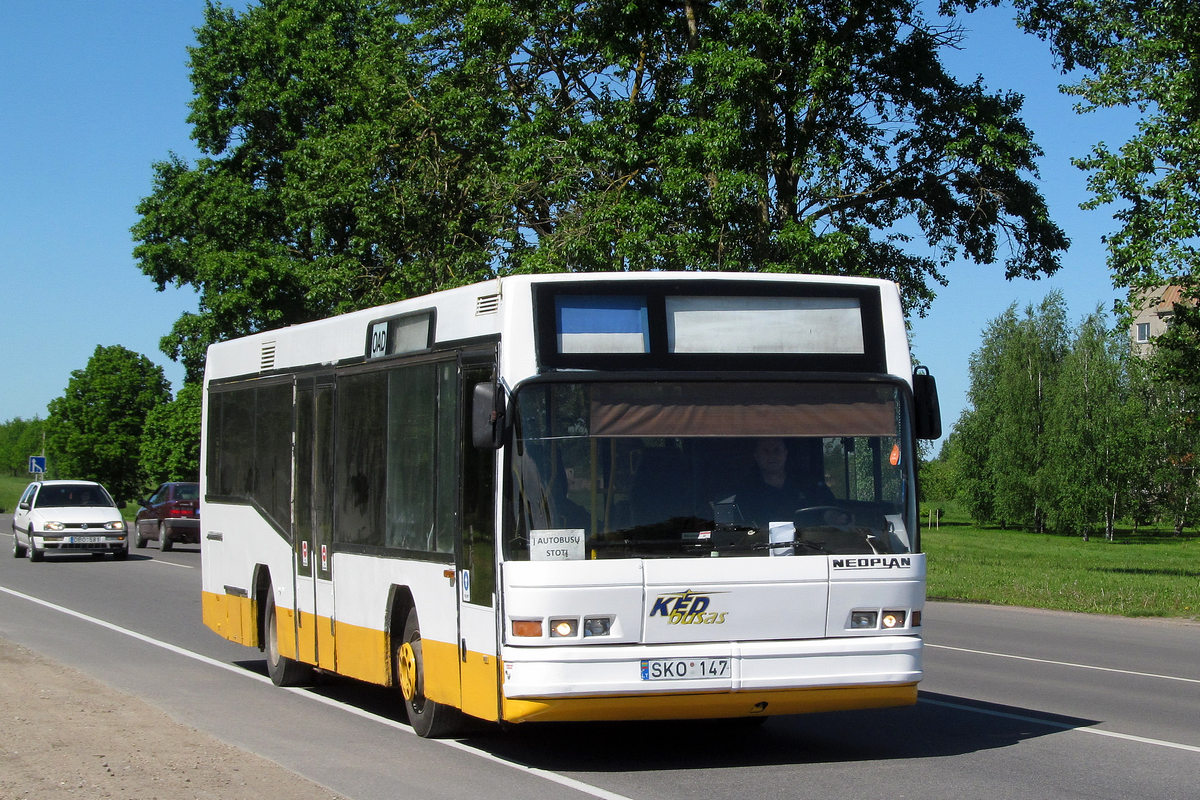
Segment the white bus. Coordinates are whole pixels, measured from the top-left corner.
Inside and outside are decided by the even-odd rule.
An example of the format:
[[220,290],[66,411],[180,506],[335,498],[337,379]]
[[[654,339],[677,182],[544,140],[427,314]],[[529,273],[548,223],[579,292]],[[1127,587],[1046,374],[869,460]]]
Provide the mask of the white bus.
[[206,361],[202,447],[203,617],[208,626],[228,639],[265,650],[269,674],[277,685],[303,684],[315,669],[400,688],[413,729],[424,736],[451,736],[467,716],[495,722],[732,718],[912,704],[921,675],[925,560],[919,548],[915,483],[916,439],[940,436],[934,381],[923,369],[912,370],[898,289],[887,281],[816,276],[691,273],[514,276],[213,345]]

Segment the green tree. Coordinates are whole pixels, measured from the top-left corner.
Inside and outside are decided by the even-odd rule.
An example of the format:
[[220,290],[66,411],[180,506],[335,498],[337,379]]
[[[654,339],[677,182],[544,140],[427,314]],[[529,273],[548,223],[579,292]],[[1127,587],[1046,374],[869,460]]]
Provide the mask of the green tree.
[[[939,52],[960,42],[958,30],[932,23],[908,0],[831,0],[822,3],[750,2],[591,4],[522,1],[498,10],[495,3],[470,0],[466,3],[428,2],[414,14],[449,69],[499,75],[496,98],[510,122],[503,151],[510,185],[528,188],[512,204],[521,239],[508,239],[524,266],[551,269],[645,269],[654,267],[836,272],[889,276],[903,285],[911,306],[923,308],[946,260],[961,255],[982,263],[996,262],[998,238],[1012,237],[1009,276],[1053,272],[1066,239],[1052,223],[1030,178],[1038,151],[1019,117],[1020,97],[985,93],[980,82],[962,85],[945,73]],[[942,258],[914,255],[896,226],[921,236]],[[518,246],[531,239],[536,249],[527,253]]]
[[199,454],[201,411],[201,383],[187,383],[182,387],[173,401],[153,407],[147,415],[140,446],[139,463],[140,470],[148,484],[154,485],[173,480],[197,480],[199,473]]
[[194,285],[200,292],[199,313],[181,318],[163,344],[197,378],[205,345],[218,339],[509,272],[671,269],[796,271],[887,276],[901,283],[910,309],[926,309],[946,263],[959,258],[1003,266],[1008,277],[1053,273],[1067,242],[1035,185],[1037,146],[1019,116],[1022,98],[955,81],[942,67],[939,53],[960,43],[960,31],[928,20],[915,0],[826,0],[816,3],[733,0],[682,4],[464,0],[264,0],[240,13],[210,3],[190,60],[196,97],[189,120],[204,157],[194,167],[175,157],[157,164],[154,192],[139,204],[135,254],[143,271],[159,284]]
[[954,499],[956,495],[954,475],[949,456],[950,452],[949,441],[942,446],[937,458],[921,460],[919,473],[920,501],[938,505]]
[[1174,383],[1157,383],[1154,388],[1150,411],[1154,434],[1149,452],[1151,453],[1149,482],[1155,503],[1156,516],[1171,521],[1178,536],[1187,527],[1195,525],[1200,519],[1200,464],[1197,457],[1200,452],[1200,429],[1197,425],[1196,412],[1198,399],[1192,384]]
[[946,455],[955,486],[955,495],[971,518],[980,521],[991,521],[997,519],[995,485],[991,479],[991,466],[989,462],[988,449],[992,436],[992,418],[972,407],[963,410],[954,427],[952,438],[947,440]]
[[240,13],[210,1],[189,60],[195,96],[188,119],[203,157],[193,166],[174,156],[154,165],[154,192],[138,204],[134,253],[143,271],[159,285],[193,285],[199,292],[199,312],[182,316],[163,340],[163,351],[184,363],[190,380],[199,380],[207,344],[224,338],[304,321],[491,275],[493,229],[478,185],[489,183],[499,120],[489,121],[481,100],[430,75],[430,66],[416,61],[410,28],[401,20],[399,3],[362,0],[267,0]]
[[1052,487],[1047,471],[1047,419],[1053,400],[1057,379],[1068,344],[1065,303],[1061,293],[1054,290],[1037,306],[1028,306],[1023,317],[1018,316],[1014,305],[987,326],[980,349],[970,356],[969,408],[956,430],[962,440],[962,456],[958,468],[975,470],[965,485],[967,507],[976,518],[1044,530]]
[[[1050,42],[1064,73],[1082,76],[1062,90],[1081,99],[1076,109],[1085,114],[1101,108],[1126,107],[1141,113],[1136,135],[1116,146],[1101,142],[1075,164],[1089,173],[1088,182],[1092,197],[1083,207],[1094,208],[1114,204],[1118,229],[1105,238],[1115,285],[1145,288],[1170,283],[1185,283],[1194,294],[1200,290],[1200,150],[1200,94],[1197,90],[1200,56],[1195,43],[1200,35],[1200,5],[1191,0],[1012,0],[1022,27]],[[949,0],[953,4],[971,9],[979,5],[998,5],[1002,0]]]
[[1144,375],[1142,392],[1146,411],[1145,454],[1148,489],[1147,494],[1153,498],[1155,515],[1171,520],[1177,534],[1200,519],[1200,412],[1200,385],[1195,372],[1200,345],[1197,340],[1198,316],[1195,309],[1182,305],[1176,307],[1176,315],[1164,335],[1156,339],[1152,355],[1141,365]]
[[31,420],[16,418],[0,424],[0,469],[5,469],[12,477],[28,474],[29,456],[42,454],[43,448],[43,439],[44,421],[36,417]]
[[1135,420],[1130,418],[1130,386],[1126,368],[1130,359],[1128,335],[1109,326],[1104,313],[1098,309],[1079,324],[1063,362],[1048,417],[1047,474],[1052,488],[1050,518],[1055,528],[1080,534],[1087,540],[1091,531],[1102,526],[1109,541],[1114,538],[1115,522],[1137,477],[1131,470],[1137,448]]
[[64,394],[50,402],[46,424],[48,449],[54,472],[59,477],[96,480],[104,484],[118,502],[126,502],[136,497],[141,484],[138,468],[138,456],[143,425],[150,410],[170,400],[169,386],[162,369],[145,357],[119,346],[98,346],[84,369],[73,371]]

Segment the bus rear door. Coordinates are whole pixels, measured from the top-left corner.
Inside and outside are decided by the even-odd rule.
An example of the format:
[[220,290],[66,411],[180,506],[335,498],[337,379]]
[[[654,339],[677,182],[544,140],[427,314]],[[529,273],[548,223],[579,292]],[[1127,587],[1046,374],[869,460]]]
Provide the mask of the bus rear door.
[[332,378],[303,381],[296,389],[296,420],[293,540],[298,660],[331,670],[335,669],[334,630],[335,621],[332,566],[333,432],[334,389]]

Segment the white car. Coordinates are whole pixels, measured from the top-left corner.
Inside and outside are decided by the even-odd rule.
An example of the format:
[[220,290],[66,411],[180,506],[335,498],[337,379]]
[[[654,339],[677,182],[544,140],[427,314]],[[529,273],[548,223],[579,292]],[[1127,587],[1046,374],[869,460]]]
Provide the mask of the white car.
[[127,558],[129,553],[129,539],[126,524],[113,499],[100,483],[88,481],[37,481],[30,484],[22,494],[12,518],[13,556],[19,558],[27,554],[31,561],[41,561],[46,553],[90,553],[97,557],[110,552],[118,561]]

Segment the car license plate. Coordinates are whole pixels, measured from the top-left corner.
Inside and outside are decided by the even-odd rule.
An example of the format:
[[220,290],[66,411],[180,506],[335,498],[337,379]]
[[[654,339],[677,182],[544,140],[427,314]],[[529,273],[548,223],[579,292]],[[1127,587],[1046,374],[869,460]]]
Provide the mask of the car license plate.
[[645,659],[640,662],[642,680],[673,680],[726,678],[730,676],[730,658],[682,658],[680,659]]
[[100,544],[105,542],[105,538],[102,536],[73,536],[69,542],[73,544]]

